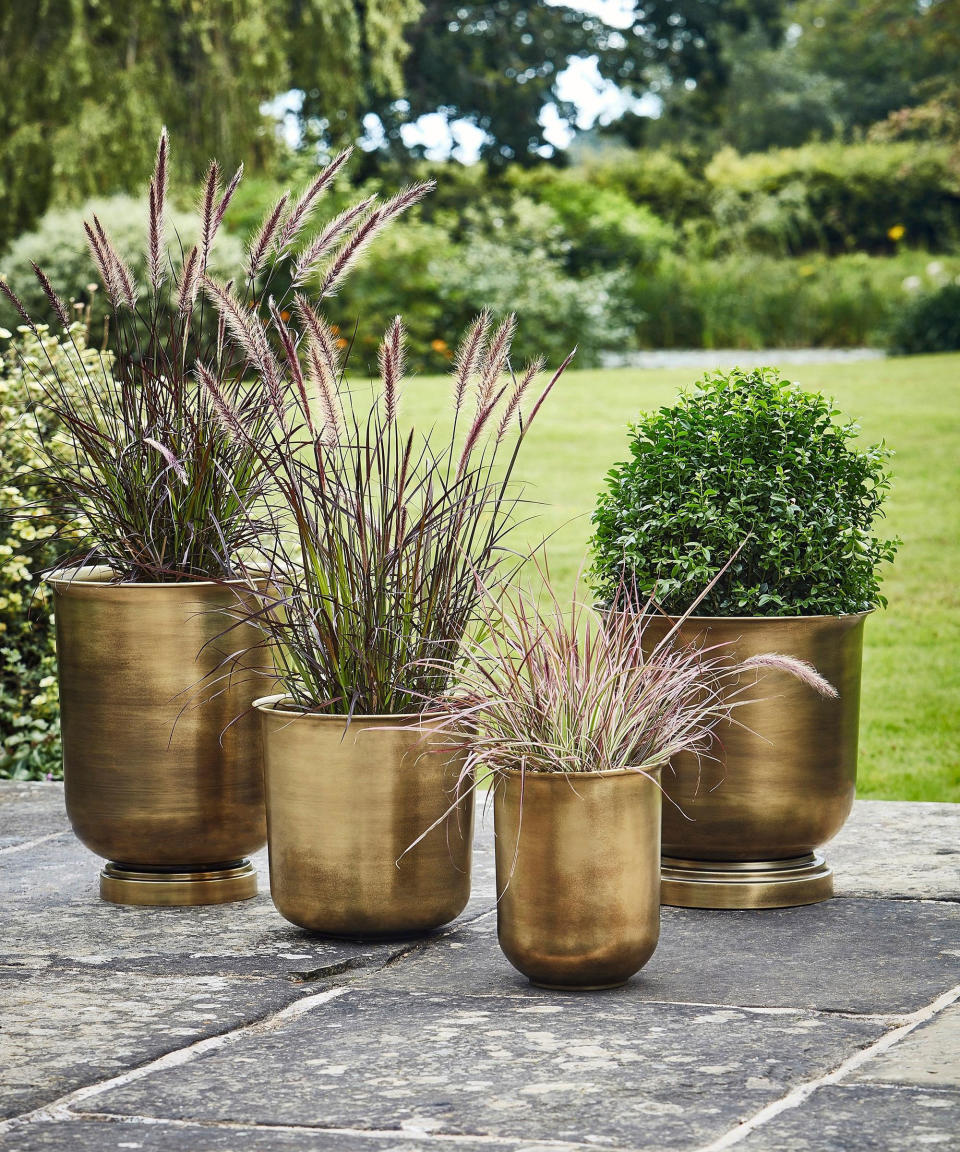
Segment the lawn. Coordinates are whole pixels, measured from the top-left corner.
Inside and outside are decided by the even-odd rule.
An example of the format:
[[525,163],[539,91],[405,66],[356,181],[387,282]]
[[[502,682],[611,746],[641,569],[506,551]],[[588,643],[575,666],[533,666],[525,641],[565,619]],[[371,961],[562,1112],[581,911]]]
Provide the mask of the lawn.
[[[866,798],[960,802],[960,354],[844,364],[794,365],[786,373],[805,387],[831,394],[844,413],[859,419],[866,440],[886,439],[896,452],[886,531],[904,542],[895,564],[887,571],[884,590],[890,605],[867,622],[858,793]],[[541,413],[517,469],[530,498],[539,502],[535,520],[521,530],[531,542],[552,533],[549,548],[551,574],[560,588],[572,586],[585,554],[590,513],[607,467],[625,455],[626,426],[637,412],[669,402],[681,386],[697,377],[689,371],[605,370],[567,373]],[[412,380],[407,392],[408,413],[425,422],[442,412],[447,396],[446,382],[433,377]]]

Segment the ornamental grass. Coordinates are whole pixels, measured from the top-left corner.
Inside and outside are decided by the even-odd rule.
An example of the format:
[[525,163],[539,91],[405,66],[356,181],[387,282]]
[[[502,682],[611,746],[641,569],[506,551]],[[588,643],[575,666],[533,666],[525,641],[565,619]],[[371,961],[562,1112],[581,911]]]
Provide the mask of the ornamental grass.
[[517,321],[510,315],[498,324],[487,311],[480,314],[458,347],[452,377],[452,422],[448,433],[420,433],[401,418],[406,336],[401,318],[394,319],[379,348],[379,376],[370,389],[348,385],[342,352],[329,324],[306,295],[296,292],[290,323],[272,306],[269,334],[243,310],[227,287],[208,281],[205,289],[258,378],[277,415],[264,441],[206,373],[200,373],[227,430],[240,442],[259,446],[260,462],[275,491],[269,547],[255,561],[277,573],[253,620],[275,653],[281,686],[295,709],[350,716],[420,713],[448,690],[460,645],[475,620],[482,597],[477,576],[495,587],[510,568],[508,538],[521,497],[511,486],[515,462],[534,419],[571,357],[541,384],[541,359],[514,373],[509,355]]
[[463,645],[455,692],[442,702],[444,730],[467,742],[468,754],[463,780],[493,778],[510,771],[574,775],[625,770],[648,772],[682,753],[708,758],[718,725],[735,719],[737,710],[752,699],[762,672],[774,669],[797,677],[821,695],[836,696],[836,690],[806,662],[772,652],[737,661],[726,646],[680,643],[677,631],[697,606],[695,602],[656,645],[647,640],[646,629],[658,613],[652,600],[638,601],[625,589],[620,590],[621,611],[607,612],[584,603],[575,591],[570,604],[561,603],[543,570],[540,596],[516,586],[501,597],[482,597],[483,635]]
[[[349,149],[321,169],[298,198],[286,193],[271,208],[247,248],[244,267],[237,279],[220,288],[243,319],[242,331],[256,333],[256,349],[238,347],[226,334],[237,331],[236,318],[211,305],[208,265],[217,235],[242,175],[242,167],[226,182],[216,161],[211,163],[199,198],[200,240],[186,251],[166,231],[170,147],[165,130],[160,137],[148,198],[146,284],[139,284],[97,215],[84,225],[91,257],[109,303],[109,348],[92,368],[84,357],[52,358],[33,374],[37,395],[24,401],[39,446],[40,468],[55,481],[58,495],[49,512],[58,529],[80,539],[75,560],[105,563],[125,582],[162,582],[239,577],[238,554],[256,547],[272,521],[265,510],[273,477],[263,469],[259,449],[281,420],[282,403],[251,369],[267,364],[264,318],[287,305],[270,301],[270,285],[281,266],[290,270],[291,295],[307,277],[320,277],[321,296],[333,293],[381,227],[418,200],[428,185],[418,185],[381,204],[371,197],[334,217],[307,243],[302,236],[322,194],[347,162]],[[75,340],[69,307],[37,265],[34,272],[68,342]],[[0,289],[31,332],[40,330],[13,289],[1,280]],[[237,437],[224,417],[225,409],[242,419],[246,435]],[[56,438],[44,430],[56,424]]]

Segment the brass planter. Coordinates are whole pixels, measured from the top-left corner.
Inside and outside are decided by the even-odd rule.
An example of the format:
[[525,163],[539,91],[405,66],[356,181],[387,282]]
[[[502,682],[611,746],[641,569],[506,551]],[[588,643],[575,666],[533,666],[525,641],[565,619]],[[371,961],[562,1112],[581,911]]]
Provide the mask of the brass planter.
[[[428,717],[415,729],[415,716],[354,716],[348,725],[344,716],[303,713],[284,707],[282,695],[257,701],[263,735],[271,890],[277,909],[290,922],[316,933],[353,938],[398,937],[429,931],[451,921],[465,908],[470,892],[474,802],[472,789],[456,799],[463,754],[441,747],[442,738],[431,734]],[[413,843],[439,820],[440,824],[413,848]]]
[[[711,752],[715,759],[700,762],[686,753],[674,759],[663,777],[663,902],[670,905],[707,908],[772,908],[814,903],[832,896],[834,875],[817,850],[837,833],[849,815],[855,793],[863,630],[868,613],[840,616],[745,618],[689,618],[678,633],[682,641],[724,646],[738,660],[767,651],[787,654],[809,661],[840,692],[837,699],[825,698],[785,672],[765,670],[754,685],[752,674],[746,695],[755,701],[735,710],[736,723],[722,724]],[[648,644],[653,645],[671,626],[665,619],[653,619],[647,629]]]
[[258,643],[259,632],[246,626],[224,633],[232,622],[221,610],[236,606],[240,589],[204,582],[157,584],[110,584],[108,568],[90,567],[55,573],[50,579],[54,594],[67,814],[76,834],[91,851],[109,860],[100,877],[100,896],[114,903],[161,906],[211,904],[254,897],[257,876],[246,855],[262,847],[266,839],[259,729],[250,705],[265,686],[253,656],[238,660],[234,674],[224,680],[223,658]]
[[562,990],[591,990],[621,986],[647,962],[658,944],[660,920],[660,850],[661,798],[658,768],[647,776],[630,771],[564,774],[507,772],[496,781],[494,799],[499,943],[508,960],[535,985]]

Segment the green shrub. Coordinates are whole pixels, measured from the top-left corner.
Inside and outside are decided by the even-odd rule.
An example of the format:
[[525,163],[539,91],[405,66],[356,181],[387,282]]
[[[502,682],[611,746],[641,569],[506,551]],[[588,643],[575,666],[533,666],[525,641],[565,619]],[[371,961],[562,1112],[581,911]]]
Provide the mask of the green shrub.
[[678,226],[694,218],[710,216],[710,186],[699,173],[693,171],[667,151],[652,149],[621,149],[617,148],[587,156],[575,172],[581,180],[600,189],[612,189],[623,192],[633,204],[645,206],[660,219]]
[[376,241],[328,311],[343,340],[356,338],[350,363],[365,370],[375,370],[379,335],[398,312],[409,322],[408,362],[418,371],[440,372],[448,368],[456,338],[484,306],[500,313],[516,311],[520,322],[513,348],[517,364],[540,353],[559,362],[578,344],[577,367],[596,365],[602,352],[631,346],[633,334],[627,299],[628,278],[621,272],[595,272],[575,277],[565,267],[570,241],[551,207],[522,197],[502,212],[479,207],[463,214],[460,243],[453,243],[440,225],[407,221]]
[[934,353],[960,350],[960,283],[948,283],[932,291],[918,295],[899,311],[892,328],[890,350],[896,354]]
[[592,183],[582,170],[562,170],[544,167],[530,171],[516,170],[512,177],[514,186],[552,210],[568,244],[567,265],[574,272],[602,269],[632,268],[650,270],[664,251],[677,243],[677,230],[659,218],[645,205],[635,204],[624,190],[614,187],[600,187]]
[[520,322],[514,348],[518,363],[540,353],[550,361],[562,360],[575,345],[578,349],[576,363],[578,369],[598,364],[602,351],[625,349],[632,344],[632,331],[623,306],[625,283],[621,273],[599,272],[575,280],[542,248],[519,253],[499,245],[493,237],[473,240],[432,265],[437,282],[441,285],[445,300],[460,319],[457,327],[484,305],[501,314],[510,307],[517,312]]
[[[927,253],[903,251],[895,256],[873,256],[857,253],[829,258],[818,254],[803,258],[780,258],[752,253],[707,259],[671,253],[663,258],[654,274],[634,276],[629,291],[640,346],[647,348],[680,347],[711,348],[827,347],[886,346],[891,323],[911,299],[908,286],[922,279],[931,260]],[[946,256],[940,262],[948,275],[960,274],[960,259]]]
[[37,527],[35,517],[45,515],[47,503],[53,496],[51,479],[41,470],[35,447],[39,436],[47,439],[56,432],[45,407],[32,408],[31,401],[39,395],[35,377],[49,370],[49,360],[66,368],[67,361],[82,361],[90,374],[101,372],[99,353],[86,347],[82,330],[75,324],[71,343],[61,342],[39,327],[39,339],[24,328],[17,337],[0,328],[0,556],[0,778],[39,779],[62,772],[53,618],[42,588],[35,592],[37,574],[53,566],[70,548],[70,541],[52,538],[53,527]]
[[741,156],[728,148],[716,154],[705,173],[713,189],[717,244],[728,249],[747,247],[772,253],[799,252],[808,250],[890,252],[901,242],[935,251],[950,249],[960,235],[960,180],[953,151],[948,145],[933,143],[874,143],[848,144],[833,142]]
[[[523,309],[518,347],[523,354],[539,350],[534,332],[542,325],[552,356],[579,344],[578,366],[599,362],[602,353],[641,347],[747,348],[888,346],[891,325],[910,298],[903,282],[923,273],[931,255],[913,244],[916,216],[901,217],[900,185],[927,224],[960,211],[955,177],[941,145],[830,144],[756,155],[717,154],[705,180],[666,151],[614,149],[598,153],[567,169],[549,165],[490,174],[480,166],[418,164],[416,176],[442,175],[441,184],[406,221],[377,241],[328,311],[346,341],[356,335],[352,364],[373,368],[378,337],[396,313],[403,313],[411,328],[411,366],[420,371],[441,372],[450,360],[452,339],[482,304],[503,305],[516,292]],[[283,188],[262,178],[240,188],[225,223],[238,237],[247,235]],[[960,259],[947,255],[939,258],[951,277],[960,273]],[[860,237],[876,244],[877,252],[845,250]],[[286,286],[282,272],[272,284],[278,299]],[[534,277],[547,277],[535,294],[527,286]],[[364,184],[363,195],[378,191],[380,179]],[[928,177],[933,191],[927,205],[924,191]],[[329,209],[342,207],[333,191]]]
[[[145,252],[148,208],[146,199],[119,195],[113,197],[89,200],[77,208],[57,208],[45,214],[35,231],[19,237],[0,261],[0,270],[7,281],[15,287],[29,314],[38,321],[52,322],[55,318],[50,305],[31,269],[31,261],[39,264],[64,300],[92,305],[91,331],[98,333],[109,310],[102,292],[91,294],[91,284],[95,278],[82,224],[96,214],[108,229],[117,250],[125,259],[140,283],[146,278]],[[210,263],[211,272],[222,277],[234,276],[242,264],[243,252],[241,241],[235,236],[221,235]],[[199,238],[199,220],[195,213],[168,209],[168,235],[177,237],[185,250]],[[19,321],[9,304],[0,298],[0,322],[12,327]]]
[[444,231],[436,226],[415,221],[406,221],[378,237],[337,295],[328,302],[327,313],[336,326],[338,339],[354,342],[350,360],[352,370],[377,375],[377,351],[382,335],[397,314],[402,314],[409,335],[408,358],[414,370],[439,373],[447,370],[456,335],[464,327],[459,312],[452,308],[434,274],[434,261],[446,259],[452,247]]
[[898,541],[878,540],[871,533],[890,485],[884,466],[891,453],[883,446],[855,447],[856,424],[835,424],[831,404],[818,394],[802,392],[770,369],[708,373],[695,389],[684,392],[676,404],[642,417],[630,430],[630,459],[611,469],[594,515],[592,582],[603,603],[610,603],[625,580],[672,612],[684,611],[729,561],[729,565],[697,610],[702,615],[809,615],[854,613],[884,602],[879,592],[878,565],[893,558]]

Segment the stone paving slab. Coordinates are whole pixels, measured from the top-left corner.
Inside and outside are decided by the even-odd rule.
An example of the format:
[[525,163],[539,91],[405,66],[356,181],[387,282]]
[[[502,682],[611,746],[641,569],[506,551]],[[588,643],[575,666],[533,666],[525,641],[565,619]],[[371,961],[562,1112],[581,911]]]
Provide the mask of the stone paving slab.
[[[157,974],[266,976],[316,981],[386,961],[430,937],[417,936],[405,941],[355,943],[319,938],[284,920],[269,898],[269,873],[266,849],[252,857],[259,874],[260,894],[254,900],[203,908],[144,909],[107,904],[98,898],[98,876],[102,861],[83,847],[68,829],[23,851],[0,852],[0,898],[3,902],[0,965],[86,969],[106,965],[116,970]],[[61,785],[33,785],[17,788],[38,827],[61,828],[66,824]],[[487,829],[478,829],[474,893],[463,917],[468,919],[494,906],[493,856]],[[0,831],[6,813],[0,807]]]
[[3,1006],[0,1038],[0,1116],[16,1114],[208,1036],[224,1032],[278,1010],[302,994],[293,984],[280,980],[244,982],[215,977],[180,977],[146,978],[113,972],[107,974],[7,973],[0,977],[0,998]]
[[873,1042],[885,1031],[881,1023],[808,1013],[775,1017],[746,1011],[642,1004],[615,993],[589,997],[540,993],[535,1002],[457,994],[388,992],[370,983],[266,1034],[245,1037],[205,1058],[111,1090],[96,1098],[97,1113],[259,1124],[299,1124],[380,1131],[416,1122],[437,1133],[578,1142],[621,1148],[686,1148],[716,1137],[802,1080],[827,1071],[853,1050]]
[[0,785],[0,851],[21,845],[47,835],[70,829],[64,809],[62,784],[48,783],[3,781]]
[[[814,1009],[839,1012],[901,1014],[919,1009],[960,981],[960,906],[954,904],[838,899],[818,905],[760,912],[710,912],[663,908],[659,947],[643,970],[629,984],[624,994],[633,1004],[642,1001]],[[382,986],[411,991],[443,991],[451,994],[467,986],[472,994],[494,997],[539,995],[505,958],[497,946],[495,914],[456,929],[433,947],[410,953],[384,973]]]
[[[836,873],[837,895],[905,899],[960,900],[960,805],[857,800],[848,823],[824,851]],[[87,879],[87,891],[95,891],[98,860],[73,839],[63,806],[62,783],[0,782],[0,893],[10,890],[3,885],[16,883],[9,868],[14,857],[3,854],[3,848],[59,831],[67,834],[54,847],[72,846],[62,855],[39,859],[32,867],[31,885],[42,883],[44,871],[51,889],[71,877],[74,870]],[[478,796],[474,860],[474,895],[468,914],[481,909],[494,891],[492,812],[484,812],[484,796]],[[255,856],[262,890],[269,886],[265,851]]]
[[382,963],[421,942],[423,937],[405,941],[355,943],[313,936],[280,918],[266,893],[249,902],[199,908],[152,909],[115,906],[101,901],[93,894],[78,897],[11,900],[0,915],[5,930],[0,946],[0,968],[14,966],[35,969],[97,969],[129,973],[188,976],[219,975],[317,981]]
[[753,1132],[736,1147],[743,1152],[909,1152],[930,1148],[938,1152],[958,1152],[960,1148],[960,1093],[931,1093],[908,1088],[891,1090],[859,1086],[830,1086],[818,1089],[801,1107],[784,1112]]
[[[952,1006],[909,1034],[900,1042],[860,1069],[854,1080],[874,1083],[883,1082],[922,1087],[960,1090],[960,1006]],[[960,1141],[960,1122],[956,1132]]]
[[[638,1152],[704,1149],[720,1137],[752,1152],[955,1147],[960,1077],[959,1003],[942,1009],[960,979],[960,806],[858,802],[846,828],[827,849],[842,899],[807,908],[751,914],[664,909],[661,947],[626,990],[569,997],[531,989],[496,948],[492,821],[478,813],[473,897],[465,917],[451,930],[414,941],[361,944],[312,937],[284,921],[268,902],[266,856],[258,853],[262,893],[258,900],[216,908],[151,910],[106,905],[95,894],[99,863],[68,831],[60,784],[0,784],[0,1002],[0,1076],[9,1113],[54,1104],[54,1113],[0,1124],[0,1150],[145,1148],[149,1152],[327,1152],[399,1152],[620,1148]],[[881,1053],[863,1049],[901,1023],[925,1022]],[[867,1057],[835,1086],[835,1070],[859,1052]],[[200,1055],[188,1048],[197,1039],[225,1034]],[[780,1111],[785,1093],[802,1088],[800,1106]],[[177,1067],[142,1067],[165,1053],[175,1053]],[[320,990],[320,1001],[275,1014]],[[83,1085],[82,1097],[65,1109],[62,1098]]]
[[960,900],[960,805],[915,802],[857,801],[850,818],[838,836],[822,850],[836,873],[836,895],[919,899]]
[[46,896],[58,896],[74,892],[90,902],[97,897],[98,875],[103,862],[85,849],[70,830],[59,830],[39,839],[0,852],[0,899],[26,897],[32,900]]
[[[47,1152],[54,1149],[68,1149],[72,1152],[125,1152],[136,1149],[146,1152],[437,1152],[438,1142],[428,1136],[418,1137],[409,1132],[387,1134],[331,1132],[315,1129],[283,1130],[235,1125],[221,1126],[87,1119],[36,1123],[13,1130],[6,1137],[0,1136],[0,1152]],[[557,1144],[505,1142],[496,1142],[495,1152],[556,1152]],[[491,1143],[457,1140],[450,1152],[491,1152]],[[573,1146],[565,1145],[562,1152],[567,1152]]]

